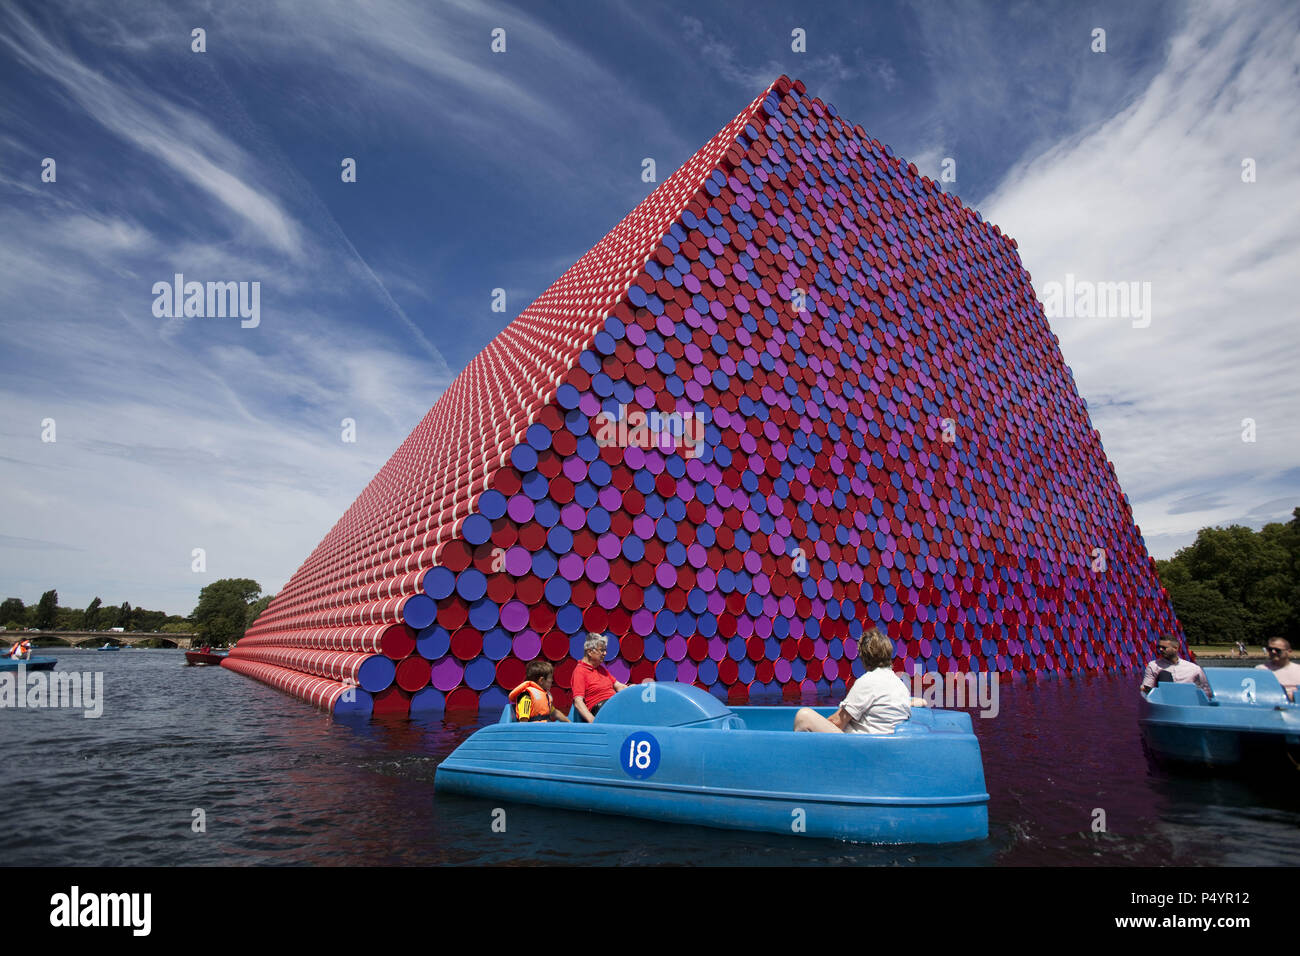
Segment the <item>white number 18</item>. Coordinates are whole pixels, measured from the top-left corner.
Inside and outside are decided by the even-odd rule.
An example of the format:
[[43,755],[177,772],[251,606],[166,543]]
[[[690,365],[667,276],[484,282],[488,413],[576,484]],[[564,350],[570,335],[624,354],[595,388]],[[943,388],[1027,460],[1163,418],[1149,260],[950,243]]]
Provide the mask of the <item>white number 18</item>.
[[651,743],[647,740],[635,741],[635,746],[629,748],[629,767],[635,767],[639,769],[647,769],[651,760]]

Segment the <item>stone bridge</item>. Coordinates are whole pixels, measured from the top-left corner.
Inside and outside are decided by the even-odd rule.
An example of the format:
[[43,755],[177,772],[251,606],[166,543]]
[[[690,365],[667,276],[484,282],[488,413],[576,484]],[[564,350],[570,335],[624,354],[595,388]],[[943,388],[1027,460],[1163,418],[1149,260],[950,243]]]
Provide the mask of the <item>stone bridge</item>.
[[31,638],[35,644],[47,644],[52,641],[60,642],[74,647],[87,646],[101,646],[106,643],[121,645],[137,645],[146,641],[161,640],[166,646],[188,649],[202,644],[198,633],[125,632],[103,631],[6,631],[0,632],[0,642],[9,645],[22,638]]

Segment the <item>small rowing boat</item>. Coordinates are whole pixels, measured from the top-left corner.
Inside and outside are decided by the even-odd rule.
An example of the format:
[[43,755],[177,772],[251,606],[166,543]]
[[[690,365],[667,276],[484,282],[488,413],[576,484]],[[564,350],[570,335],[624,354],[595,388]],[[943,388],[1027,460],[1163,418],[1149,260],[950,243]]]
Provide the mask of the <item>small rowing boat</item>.
[[215,653],[200,651],[187,651],[185,654],[187,666],[207,666],[220,665],[227,655],[224,653]]

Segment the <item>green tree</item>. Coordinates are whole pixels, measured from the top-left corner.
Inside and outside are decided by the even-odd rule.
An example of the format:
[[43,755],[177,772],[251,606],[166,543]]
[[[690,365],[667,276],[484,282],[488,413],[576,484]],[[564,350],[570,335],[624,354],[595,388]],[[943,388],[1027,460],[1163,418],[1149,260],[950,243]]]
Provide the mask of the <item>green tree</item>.
[[132,614],[132,608],[128,601],[123,603],[118,610],[118,618],[115,627],[121,627],[127,631],[131,630]]
[[1251,629],[1250,615],[1240,605],[1228,599],[1212,585],[1199,581],[1191,581],[1184,584],[1168,587],[1170,598],[1179,621],[1182,625],[1189,644],[1224,643],[1247,639]]
[[1256,646],[1277,635],[1296,641],[1300,627],[1300,508],[1296,508],[1291,522],[1268,524],[1259,533],[1242,526],[1201,529],[1194,543],[1167,561],[1157,562],[1157,570],[1191,643],[1240,640]]
[[136,629],[149,632],[158,631],[167,620],[167,614],[162,611],[149,610],[137,607],[133,614],[133,623]]
[[87,630],[96,630],[99,625],[99,621],[102,602],[100,597],[96,596],[84,612],[84,625]]
[[1243,526],[1231,526],[1227,528],[1204,528],[1184,557],[1192,578],[1216,588],[1226,601],[1244,611],[1245,640],[1253,644],[1261,644],[1269,635],[1269,629],[1285,620],[1287,613],[1277,611],[1278,592],[1286,590],[1288,556],[1283,548],[1274,540]]
[[55,624],[58,610],[58,598],[56,590],[52,589],[43,594],[38,603],[34,626],[44,630],[53,628]]
[[265,595],[248,606],[246,614],[246,629],[251,628],[257,619],[267,607],[274,599],[275,595]]
[[76,608],[57,607],[56,611],[55,626],[56,630],[84,630],[84,611]]
[[8,625],[11,621],[21,625],[25,622],[27,609],[23,601],[18,598],[6,598],[0,605],[0,621]]
[[198,603],[191,617],[203,638],[213,644],[229,643],[242,637],[247,625],[248,606],[257,600],[261,591],[260,584],[250,579],[221,579],[208,585],[201,590]]
[[1177,558],[1156,561],[1157,573],[1162,584],[1167,588],[1187,583],[1192,580],[1190,573],[1182,560]]
[[1268,524],[1260,533],[1285,554],[1286,571],[1284,575],[1285,584],[1270,583],[1269,596],[1280,600],[1286,607],[1286,614],[1280,624],[1274,623],[1274,629],[1267,637],[1278,636],[1285,637],[1295,646],[1300,646],[1300,508],[1295,508],[1290,522]]

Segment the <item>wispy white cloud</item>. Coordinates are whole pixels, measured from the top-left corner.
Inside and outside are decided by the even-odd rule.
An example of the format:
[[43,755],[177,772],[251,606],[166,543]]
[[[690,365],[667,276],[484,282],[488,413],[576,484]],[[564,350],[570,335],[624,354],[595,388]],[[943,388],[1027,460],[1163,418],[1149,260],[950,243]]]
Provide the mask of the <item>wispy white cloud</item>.
[[[1195,528],[1214,523],[1284,519],[1300,501],[1300,422],[1295,413],[1295,372],[1300,356],[1294,301],[1295,266],[1300,260],[1300,160],[1300,116],[1295,109],[1295,63],[1300,33],[1296,8],[1214,4],[1182,8],[1185,17],[1151,83],[1124,110],[1016,166],[980,207],[1016,240],[1041,298],[1046,283],[1066,280],[1150,282],[1153,318],[1145,329],[1124,318],[1057,318],[1052,324],[1123,485],[1133,501],[1135,516],[1156,553],[1188,543]],[[1258,181],[1242,182],[1245,159],[1257,162]],[[1250,419],[1255,425],[1255,441],[1242,441]]]
[[[320,0],[306,7],[295,0],[272,0],[253,6],[234,5],[214,10],[208,19],[212,49],[237,49],[240,68],[250,64],[276,75],[280,95],[295,104],[289,122],[348,127],[356,131],[352,148],[359,150],[396,126],[412,141],[434,145],[462,163],[493,166],[501,177],[554,180],[628,195],[636,178],[611,165],[606,179],[573,169],[574,160],[607,148],[613,134],[631,125],[668,153],[691,149],[654,97],[645,96],[608,62],[565,32],[562,18],[543,19],[529,6],[490,1],[428,4],[417,0],[378,0],[360,7],[349,0]],[[174,48],[178,36],[187,35],[191,23],[163,3],[143,3],[108,17],[86,8],[104,42],[130,49],[146,42],[151,50]],[[506,51],[492,52],[492,30],[505,30]]]
[[[0,482],[7,488],[3,529],[13,537],[48,542],[39,553],[0,549],[0,577],[12,592],[28,596],[58,586],[65,603],[87,603],[93,593],[188,614],[200,585],[221,576],[251,576],[273,590],[283,583],[413,427],[446,383],[431,379],[426,362],[380,347],[318,318],[312,336],[297,330],[282,336],[266,326],[229,332],[229,343],[197,349],[153,343],[105,324],[66,322],[60,331],[76,337],[81,347],[64,357],[65,388],[45,389],[25,375],[11,377],[0,390],[7,413],[0,435],[7,453],[0,461]],[[190,554],[198,546],[208,553],[208,574],[192,573]],[[356,421],[356,443],[343,442],[342,419]],[[42,421],[54,420],[57,441],[42,442]],[[57,548],[87,552],[70,567]],[[279,337],[269,349],[261,339]],[[301,331],[306,322],[284,323]]]
[[[9,546],[0,550],[0,578],[9,593],[28,598],[56,586],[64,604],[85,604],[95,595],[188,614],[203,583],[224,576],[251,576],[275,590],[310,552],[448,384],[452,375],[439,351],[408,316],[313,194],[273,151],[256,158],[181,98],[158,92],[128,72],[96,73],[24,15],[11,11],[0,25],[0,52],[64,93],[71,116],[140,149],[131,175],[87,189],[94,176],[88,156],[62,168],[59,183],[31,186],[35,173],[3,183],[14,201],[0,208],[0,348],[12,363],[0,386],[6,416],[0,427],[0,481],[6,489],[0,522]],[[263,286],[263,323],[254,330],[217,319],[159,319],[152,316],[152,284],[179,271],[198,279],[257,279]],[[16,133],[0,144],[7,155],[40,156]],[[207,551],[208,572],[191,571],[192,549]],[[342,419],[356,420],[356,443],[342,441]],[[185,182],[181,190],[157,188],[160,173]],[[41,441],[46,419],[53,419],[57,441]],[[401,320],[387,329],[372,319],[387,312]]]
[[[388,290],[392,285],[444,312],[444,296],[393,267],[375,270],[298,171],[257,128],[219,73],[209,72],[202,104],[118,59],[111,70],[82,59],[88,42],[161,63],[191,25],[163,6],[136,6],[109,19],[93,6],[68,4],[78,43],[37,17],[10,10],[0,22],[0,53],[56,91],[75,124],[84,118],[137,151],[131,172],[110,191],[85,189],[86,165],[44,190],[6,170],[4,185],[23,201],[0,211],[0,325],[5,349],[22,368],[0,384],[7,412],[0,478],[10,490],[1,517],[11,540],[45,543],[0,555],[0,578],[25,597],[58,585],[65,603],[85,603],[96,593],[186,613],[205,578],[189,571],[192,547],[208,551],[208,577],[249,574],[274,590],[311,550],[447,385],[453,373],[422,329]],[[600,139],[587,108],[620,95],[623,82],[585,51],[526,13],[495,5],[454,8],[385,2],[362,11],[343,4],[320,4],[309,17],[290,5],[229,11],[207,21],[210,42],[288,71],[314,60],[322,92],[302,101],[309,112],[349,86],[411,130],[436,141],[451,130],[460,149],[478,128],[490,156],[527,130],[542,130],[579,152]],[[204,320],[156,320],[150,310],[152,283],[176,271],[190,278],[257,279],[263,283],[264,323],[254,331]],[[499,23],[509,29],[510,41],[568,85],[591,93],[586,108],[487,56],[488,26]],[[27,164],[34,150],[21,133],[7,133],[0,148]],[[648,101],[641,118],[670,139],[671,123]],[[151,188],[160,171],[200,193]],[[42,443],[40,422],[55,420],[59,440]],[[357,443],[340,440],[344,418],[356,420]],[[398,320],[390,329],[375,329],[375,307]],[[59,557],[69,547],[87,552],[73,568]],[[441,123],[412,122],[422,102]]]
[[252,184],[254,162],[202,117],[169,101],[166,97],[140,85],[112,81],[48,39],[24,14],[13,8],[4,8],[0,42],[19,62],[56,83],[98,124],[161,161],[172,173],[198,186],[254,229],[254,233],[277,250],[294,258],[303,251],[298,227],[268,192]]
[[[672,27],[693,56],[727,82],[756,95],[784,72],[815,86],[815,94],[824,99],[831,98],[842,84],[853,81],[869,84],[888,91],[899,83],[895,67],[886,59],[866,54],[859,48],[848,54],[836,51],[800,53],[792,59],[762,54],[752,43],[753,33],[745,33],[746,44],[733,32],[724,36],[696,16],[685,15],[672,18]],[[773,28],[765,33],[772,46],[789,48],[794,39],[790,34]],[[631,14],[648,24],[656,18],[649,15]],[[813,38],[813,51],[818,49],[817,39]]]

